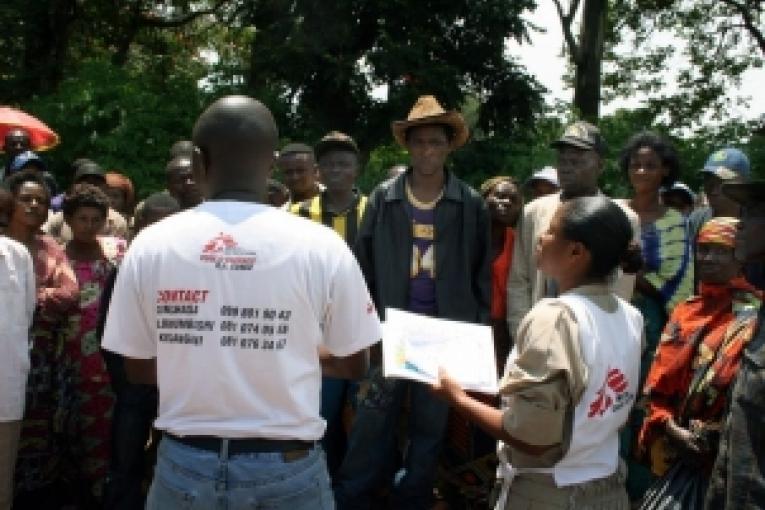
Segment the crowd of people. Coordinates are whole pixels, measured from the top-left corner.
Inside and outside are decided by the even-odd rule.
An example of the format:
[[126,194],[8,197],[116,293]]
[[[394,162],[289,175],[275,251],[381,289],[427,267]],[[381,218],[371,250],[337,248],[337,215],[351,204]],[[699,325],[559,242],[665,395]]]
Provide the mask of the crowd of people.
[[[168,148],[165,190],[144,196],[124,172],[106,171],[89,157],[73,161],[65,192],[22,127],[6,132],[0,197],[0,296],[3,321],[0,346],[0,509],[270,508],[279,509],[566,509],[765,509],[765,332],[762,328],[765,251],[765,181],[753,180],[748,156],[732,146],[713,151],[702,169],[703,189],[696,193],[678,180],[682,163],[670,140],[653,132],[637,132],[619,152],[618,166],[632,190],[628,197],[607,197],[598,186],[609,151],[597,126],[578,120],[551,142],[558,158],[522,183],[511,175],[495,175],[475,190],[450,169],[449,155],[469,141],[469,129],[459,112],[445,110],[432,95],[420,97],[405,119],[391,123],[392,137],[409,153],[367,197],[356,187],[364,155],[351,135],[332,130],[314,144],[293,142],[279,148],[278,129],[268,108],[252,98],[232,96],[215,101],[200,115],[190,137]],[[445,370],[430,384],[384,377],[380,345],[386,308],[491,327],[501,388],[497,397],[466,392]]]

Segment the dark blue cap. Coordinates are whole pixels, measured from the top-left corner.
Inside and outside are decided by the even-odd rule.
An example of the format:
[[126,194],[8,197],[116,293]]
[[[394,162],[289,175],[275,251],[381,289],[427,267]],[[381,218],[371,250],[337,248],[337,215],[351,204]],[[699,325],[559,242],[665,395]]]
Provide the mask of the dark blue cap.
[[47,171],[47,166],[41,158],[34,151],[26,151],[17,155],[12,162],[9,168],[9,175],[19,171],[30,163],[34,164],[43,172]]

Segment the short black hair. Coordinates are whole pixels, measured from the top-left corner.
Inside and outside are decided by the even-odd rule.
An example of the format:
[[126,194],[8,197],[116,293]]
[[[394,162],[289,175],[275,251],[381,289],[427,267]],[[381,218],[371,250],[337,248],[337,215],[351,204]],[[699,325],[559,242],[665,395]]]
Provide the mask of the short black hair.
[[618,204],[603,196],[577,198],[564,202],[565,209],[562,220],[562,236],[567,240],[583,244],[590,254],[591,262],[587,276],[596,279],[604,279],[614,271],[617,267],[631,259],[633,255],[630,249],[630,244],[633,238],[632,227],[626,214]]
[[640,149],[645,147],[654,151],[659,157],[663,165],[668,171],[661,184],[665,187],[670,187],[678,180],[680,173],[680,163],[678,154],[673,144],[666,138],[656,133],[648,131],[644,131],[633,136],[627,143],[621,152],[619,160],[619,166],[626,176],[628,176],[630,160],[635,153]]
[[441,123],[434,123],[430,124],[419,124],[411,126],[406,129],[404,133],[404,140],[408,142],[411,130],[422,127],[437,127],[442,128],[449,142],[453,140],[455,136],[455,131],[453,127],[447,124]]
[[73,186],[70,192],[65,195],[63,201],[62,210],[65,217],[71,217],[80,207],[91,207],[98,210],[106,217],[110,206],[110,202],[108,196],[98,187],[91,184],[83,183],[78,183]]
[[43,188],[48,196],[49,201],[51,197],[51,191],[44,177],[40,173],[26,170],[19,172],[6,179],[5,186],[13,195],[15,197],[24,183],[32,183],[37,184]]

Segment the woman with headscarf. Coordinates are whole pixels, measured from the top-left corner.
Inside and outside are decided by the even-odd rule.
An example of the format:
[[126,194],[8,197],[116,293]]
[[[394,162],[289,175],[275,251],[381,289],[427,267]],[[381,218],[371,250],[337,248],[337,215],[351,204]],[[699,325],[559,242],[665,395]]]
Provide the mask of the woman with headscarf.
[[[649,399],[648,412],[640,433],[639,448],[649,460],[652,472],[658,476],[666,475],[671,467],[676,478],[692,473],[701,475],[695,489],[700,493],[696,506],[683,500],[682,509],[702,508],[704,490],[716,456],[720,428],[725,418],[729,388],[735,379],[744,348],[753,335],[762,295],[743,278],[741,264],[733,257],[738,219],[719,217],[706,223],[698,235],[697,260],[700,294],[689,298],[675,308],[665,329],[645,383],[644,393]],[[645,508],[663,508],[670,496],[649,490],[644,504]]]

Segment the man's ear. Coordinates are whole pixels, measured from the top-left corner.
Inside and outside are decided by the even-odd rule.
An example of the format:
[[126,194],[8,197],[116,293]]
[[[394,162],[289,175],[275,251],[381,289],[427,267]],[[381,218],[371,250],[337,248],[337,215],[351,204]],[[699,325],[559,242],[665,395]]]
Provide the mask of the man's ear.
[[206,154],[203,149],[195,145],[192,154],[192,172],[194,180],[205,192],[206,196],[209,168],[209,162]]

